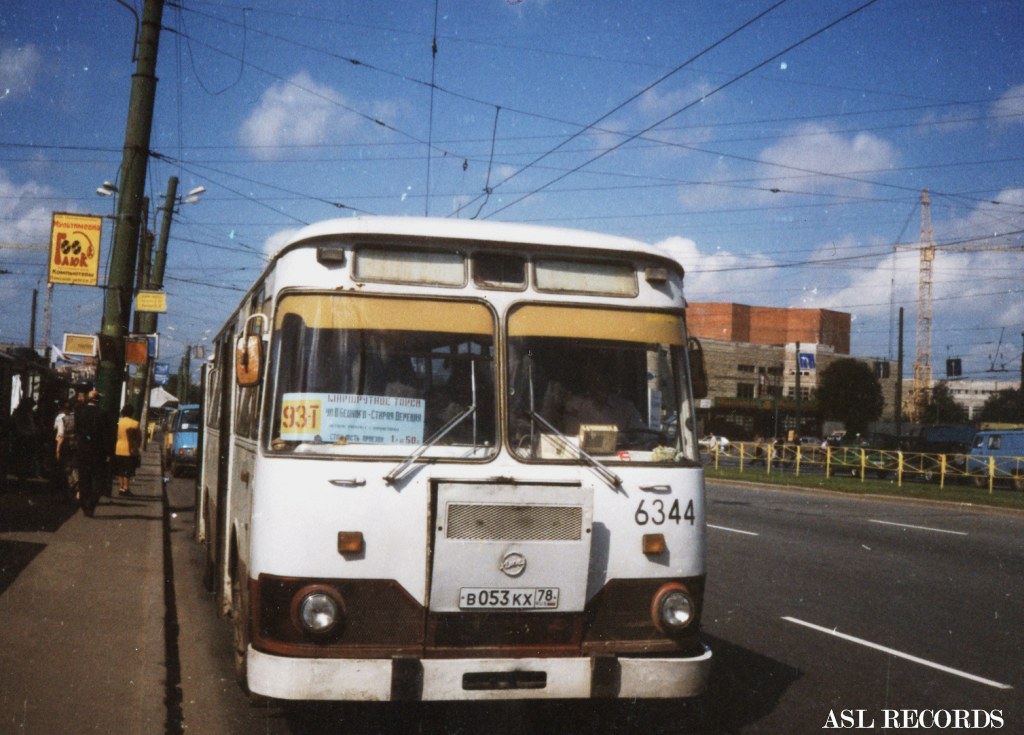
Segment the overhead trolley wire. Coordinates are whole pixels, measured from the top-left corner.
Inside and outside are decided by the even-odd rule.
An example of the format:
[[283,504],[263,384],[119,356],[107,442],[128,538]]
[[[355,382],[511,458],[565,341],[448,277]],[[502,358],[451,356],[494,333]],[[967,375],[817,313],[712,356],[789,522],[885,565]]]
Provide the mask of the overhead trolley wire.
[[[582,128],[495,185],[495,189],[503,185],[534,166],[563,147],[634,101],[652,89],[691,64],[695,61],[743,31],[784,4],[787,0],[778,1],[689,58],[636,93],[620,103],[588,125]],[[471,204],[479,200],[484,195],[479,195],[459,208],[452,214],[456,215]],[[554,183],[579,169],[574,169],[549,183]],[[589,161],[586,165],[607,153],[603,153]],[[516,200],[513,204],[533,194],[529,194]],[[512,204],[497,210],[501,211]]]
[[[531,192],[512,201],[487,215],[489,217],[499,213],[546,189],[553,184],[576,173],[592,163],[606,156],[698,104],[729,87],[779,58],[875,4],[879,0],[869,0],[856,8],[823,26],[805,37],[774,54],[703,95],[636,133],[627,137],[622,141],[576,167],[538,187]],[[735,30],[726,37],[735,35]],[[698,58],[703,52],[692,58]],[[520,171],[510,177],[517,175]]]

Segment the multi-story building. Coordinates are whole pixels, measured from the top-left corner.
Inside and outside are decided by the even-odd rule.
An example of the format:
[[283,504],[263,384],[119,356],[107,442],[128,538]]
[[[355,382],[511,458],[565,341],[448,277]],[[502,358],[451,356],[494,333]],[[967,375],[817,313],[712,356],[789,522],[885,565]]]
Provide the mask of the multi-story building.
[[982,407],[989,398],[1003,390],[1016,389],[1020,386],[1020,381],[998,380],[963,380],[957,379],[945,381],[952,399],[968,411],[968,421],[975,421]]
[[[741,439],[750,439],[758,436],[821,435],[816,399],[819,372],[840,357],[849,357],[851,316],[847,313],[816,309],[791,309],[724,303],[689,303],[687,318],[690,333],[700,339],[703,345],[709,380],[709,395],[703,404],[706,430]],[[882,418],[894,418],[897,367],[888,360],[858,358],[870,363],[881,382],[886,407]]]

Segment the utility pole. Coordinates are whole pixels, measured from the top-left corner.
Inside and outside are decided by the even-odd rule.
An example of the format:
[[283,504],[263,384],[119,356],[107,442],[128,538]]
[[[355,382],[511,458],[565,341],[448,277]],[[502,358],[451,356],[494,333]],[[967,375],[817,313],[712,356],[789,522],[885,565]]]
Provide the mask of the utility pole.
[[895,391],[895,404],[896,435],[898,444],[902,438],[903,408],[903,380],[904,358],[903,344],[904,334],[904,310],[901,306],[899,310],[897,371]]
[[183,357],[184,388],[183,392],[184,394],[183,401],[186,403],[190,403],[190,381],[192,344],[190,344],[186,346],[186,351]]
[[120,194],[104,303],[103,321],[100,332],[101,356],[97,371],[96,387],[102,394],[101,404],[112,416],[117,414],[124,377],[124,342],[128,327],[139,237],[141,204],[144,194],[157,79],[155,74],[164,0],[145,0],[139,40],[136,70],[132,80],[120,177]]
[[798,444],[801,434],[801,420],[802,398],[801,375],[800,346],[800,341],[795,342],[796,354],[795,391],[796,409],[796,440]]
[[33,289],[32,296],[30,318],[29,347],[33,352],[35,349],[35,343],[36,323],[37,311],[38,289]]
[[[148,263],[150,256],[146,254],[147,266],[143,278],[145,289],[158,291],[163,289],[163,277],[166,261],[166,253],[172,216],[176,200],[178,181],[176,176],[169,177],[163,205],[160,209],[162,217],[158,239],[152,255],[152,264]],[[143,427],[148,427],[149,402],[152,385],[153,357],[147,355],[143,388],[143,396],[139,420]],[[157,332],[157,312],[137,312],[139,333],[148,335]],[[148,438],[148,433],[143,434]]]
[[[169,177],[163,205],[160,210],[162,214],[160,229],[153,256],[153,261],[148,276],[147,288],[156,291],[162,290],[171,220],[176,202],[178,181],[176,176]],[[142,312],[139,321],[139,327],[140,333],[150,334],[156,332],[157,322],[157,312]]]

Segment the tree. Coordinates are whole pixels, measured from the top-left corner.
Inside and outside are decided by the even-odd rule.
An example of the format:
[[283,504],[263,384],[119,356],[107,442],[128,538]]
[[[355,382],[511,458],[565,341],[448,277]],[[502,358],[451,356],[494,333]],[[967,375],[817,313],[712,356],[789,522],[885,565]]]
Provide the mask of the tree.
[[982,407],[978,417],[979,422],[1006,423],[1019,423],[1024,421],[1024,413],[1022,413],[1022,398],[1020,389],[1004,389],[990,396]]
[[881,385],[872,368],[867,363],[851,358],[841,358],[832,363],[822,371],[817,390],[819,409],[824,419],[843,421],[848,433],[865,433],[869,424],[880,417],[884,406],[884,400]]
[[967,423],[967,409],[954,401],[948,385],[945,381],[941,381],[933,387],[922,418],[922,423],[928,424],[957,423]]

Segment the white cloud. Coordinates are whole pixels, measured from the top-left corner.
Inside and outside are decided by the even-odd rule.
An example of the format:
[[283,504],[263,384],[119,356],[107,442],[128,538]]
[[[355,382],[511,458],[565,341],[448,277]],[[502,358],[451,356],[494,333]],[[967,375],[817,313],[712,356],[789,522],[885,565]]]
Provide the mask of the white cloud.
[[0,50],[0,101],[30,93],[34,82],[43,59],[42,55],[34,45],[30,44],[20,48],[7,48]]
[[1010,89],[992,106],[991,115],[1000,126],[1017,125],[1024,123],[1024,83]]
[[[981,202],[965,218],[942,224],[941,236],[936,232],[936,239],[939,243],[965,238],[974,239],[988,237],[1005,241],[1000,234],[1024,230],[1024,188],[1003,189],[989,202]],[[1019,235],[1015,242],[1020,242]]]
[[704,104],[706,95],[713,90],[713,86],[706,80],[700,79],[686,87],[668,90],[663,92],[656,87],[647,91],[640,97],[639,108],[642,113],[650,118],[650,123],[663,118],[693,103],[697,102]]
[[52,211],[50,207],[35,203],[52,197],[54,192],[46,186],[33,182],[18,184],[12,181],[4,170],[0,168],[0,241],[35,244],[48,242],[49,238],[48,234]]
[[[685,284],[687,298],[695,301],[755,303],[768,305],[767,296],[752,300],[742,294],[764,293],[765,280],[777,280],[779,270],[773,267],[778,263],[770,257],[760,254],[740,254],[722,250],[705,254],[693,240],[676,235],[656,243],[655,247],[663,251],[682,265],[686,271]],[[723,295],[724,288],[733,296]],[[777,298],[779,294],[773,294],[770,298]]]
[[312,145],[327,143],[352,130],[358,120],[357,116],[344,109],[345,101],[341,94],[327,86],[318,84],[305,72],[300,72],[287,81],[271,85],[263,94],[255,109],[242,125],[240,135],[242,142],[257,149],[255,154],[268,160],[277,157],[281,151],[275,146]]
[[[764,187],[819,192],[862,192],[870,188],[869,184],[839,177],[817,174],[848,174],[857,178],[857,172],[884,170],[894,165],[899,157],[891,144],[873,135],[861,132],[848,139],[817,122],[800,125],[795,134],[764,150],[759,157],[764,163],[759,167]],[[774,167],[766,162],[780,165]]]

